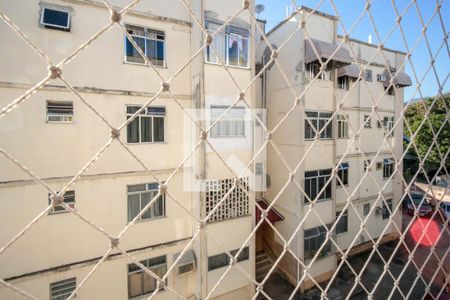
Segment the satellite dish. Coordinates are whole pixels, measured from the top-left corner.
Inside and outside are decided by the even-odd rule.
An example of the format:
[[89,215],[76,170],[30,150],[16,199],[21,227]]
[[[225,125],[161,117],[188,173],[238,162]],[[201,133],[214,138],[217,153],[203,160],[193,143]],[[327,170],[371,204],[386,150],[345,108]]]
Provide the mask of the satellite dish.
[[259,14],[265,10],[265,6],[262,4],[257,4],[255,7],[255,11],[258,15]]

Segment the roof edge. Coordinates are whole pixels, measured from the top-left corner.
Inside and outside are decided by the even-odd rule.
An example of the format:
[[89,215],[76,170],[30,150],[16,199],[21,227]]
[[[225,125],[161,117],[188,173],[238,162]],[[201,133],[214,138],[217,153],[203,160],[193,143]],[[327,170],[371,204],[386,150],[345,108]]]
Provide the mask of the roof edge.
[[[376,48],[378,48],[378,45],[372,44],[369,43],[355,38],[349,37],[348,40],[354,42],[371,47]],[[407,53],[403,51],[393,49],[384,47],[383,46],[383,50],[387,51],[404,55],[407,55]],[[337,37],[342,39],[343,37],[342,35],[338,34],[337,33]]]

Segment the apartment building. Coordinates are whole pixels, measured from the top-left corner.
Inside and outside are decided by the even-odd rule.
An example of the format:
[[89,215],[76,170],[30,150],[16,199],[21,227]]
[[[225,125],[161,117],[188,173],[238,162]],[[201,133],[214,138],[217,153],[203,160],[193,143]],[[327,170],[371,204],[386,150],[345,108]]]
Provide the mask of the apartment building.
[[[66,299],[110,248],[110,240],[104,232],[116,237],[161,190],[161,184],[167,189],[119,240],[119,247],[161,277],[171,268],[181,252],[190,245],[167,278],[165,285],[187,299],[203,299],[208,295],[213,299],[247,299],[254,292],[250,279],[254,276],[254,239],[244,244],[253,227],[254,194],[248,187],[247,177],[242,179],[239,186],[216,212],[210,213],[213,207],[232,187],[237,174],[224,165],[222,161],[237,162],[234,171],[247,164],[253,155],[253,128],[244,120],[247,112],[242,100],[208,134],[209,145],[203,142],[189,161],[173,174],[193,146],[192,140],[201,136],[199,128],[186,126],[187,112],[192,113],[198,124],[209,126],[230,106],[254,76],[254,44],[252,23],[246,10],[221,26],[244,5],[242,1],[187,1],[196,17],[211,33],[221,28],[211,41],[215,51],[207,47],[194,57],[206,38],[181,0],[142,1],[119,19],[129,36],[115,23],[62,68],[62,78],[72,87],[68,89],[60,79],[53,79],[17,107],[0,119],[0,146],[56,192],[64,188],[106,144],[107,149],[64,194],[64,202],[79,215],[60,206],[53,207],[0,255],[0,278],[40,299]],[[111,22],[110,12],[100,0],[76,0],[14,1],[0,2],[0,8],[56,65]],[[4,246],[52,203],[50,192],[5,157],[0,156],[0,246]],[[146,273],[128,256],[114,248],[76,295],[80,299],[144,299],[160,287],[157,281]],[[8,26],[1,21],[0,34],[5,42],[0,52],[0,103],[3,108],[47,76],[47,63]],[[117,140],[110,142],[111,130],[102,117],[115,129],[138,113],[137,117],[122,129]],[[23,299],[20,295],[5,287],[0,287],[0,299]],[[231,261],[226,252],[234,254],[243,246],[241,254],[226,276],[221,278]],[[161,289],[154,299],[175,299],[175,294]],[[249,88],[243,96],[250,105],[254,105],[254,88]],[[160,95],[162,81],[157,74],[166,80],[177,74]],[[114,0],[108,2],[115,7],[124,7],[130,1]],[[199,221],[212,213],[210,218],[197,236]],[[222,283],[210,294],[219,279]],[[156,70],[145,65],[149,60]]]
[[[272,137],[278,148],[267,147],[267,191],[262,195],[267,203],[277,199],[273,207],[277,214],[273,214],[273,224],[280,235],[267,225],[257,233],[257,251],[261,250],[275,257],[282,253],[284,242],[293,238],[289,246],[298,257],[309,263],[317,254],[317,258],[308,273],[317,281],[322,282],[331,277],[342,254],[327,238],[326,227],[331,228],[337,217],[342,215],[331,236],[342,251],[349,249],[349,255],[372,248],[372,240],[388,241],[395,238],[400,234],[392,224],[384,231],[390,218],[401,228],[401,213],[390,216],[390,211],[399,203],[402,193],[401,170],[391,177],[402,153],[402,121],[392,130],[394,124],[399,120],[403,102],[403,87],[411,85],[411,80],[402,70],[406,53],[384,48],[380,52],[378,46],[347,37],[340,48],[343,37],[337,34],[338,19],[334,16],[302,7],[299,14],[294,13],[265,34],[274,49],[284,45],[277,53],[277,59],[283,71],[275,64],[268,65],[261,77],[258,97],[267,111],[269,129],[284,120]],[[279,268],[295,286],[303,274],[303,269],[289,252],[281,260]],[[257,46],[257,59],[261,68],[271,61],[272,52],[264,40],[260,39]],[[315,285],[308,276],[300,287],[303,291]],[[279,193],[290,178],[296,181],[303,193],[292,180],[282,194]],[[299,163],[298,172],[291,174],[285,165],[285,161],[293,170]],[[394,87],[388,88],[391,76],[397,73]],[[365,230],[359,235],[361,221],[367,218]],[[348,198],[356,209],[350,206],[343,212]],[[320,61],[329,63],[322,73]],[[296,99],[292,91],[304,97]]]

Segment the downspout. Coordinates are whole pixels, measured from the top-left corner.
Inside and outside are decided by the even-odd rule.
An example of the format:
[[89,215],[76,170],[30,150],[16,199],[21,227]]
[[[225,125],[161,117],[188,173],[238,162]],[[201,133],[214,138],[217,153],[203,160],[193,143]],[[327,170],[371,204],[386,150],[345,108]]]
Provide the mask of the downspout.
[[[333,91],[332,95],[333,99],[333,106],[336,111],[337,109],[336,92],[336,78],[337,70],[333,65],[333,69],[331,73],[332,78],[332,87]],[[335,220],[336,212],[336,180],[332,180],[332,197],[333,200],[331,220]],[[333,166],[335,166],[337,157],[337,130],[333,130],[333,143],[332,147],[333,155],[332,153],[333,161]],[[333,20],[333,44],[336,44],[337,28],[337,20]],[[334,254],[333,266],[334,271],[337,267],[337,260]],[[337,123],[335,117],[332,121],[332,125],[334,129],[337,129]],[[333,238],[336,240],[336,236],[334,234]]]

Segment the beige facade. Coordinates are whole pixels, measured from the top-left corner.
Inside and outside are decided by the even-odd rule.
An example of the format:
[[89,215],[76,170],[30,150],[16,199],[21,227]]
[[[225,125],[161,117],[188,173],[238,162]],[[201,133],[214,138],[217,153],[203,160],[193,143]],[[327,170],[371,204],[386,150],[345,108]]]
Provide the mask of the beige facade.
[[[260,83],[262,94],[258,95],[266,105],[268,120],[268,128],[274,128],[280,121],[284,120],[272,137],[278,148],[268,147],[267,168],[270,185],[263,196],[270,202],[276,199],[274,208],[286,218],[274,224],[281,237],[275,233],[272,241],[264,240],[265,251],[278,255],[283,249],[284,241],[292,239],[290,247],[297,256],[309,263],[327,236],[322,224],[331,227],[349,198],[354,207],[348,207],[347,212],[336,227],[337,231],[332,237],[342,251],[352,246],[351,254],[361,251],[371,246],[370,239],[375,240],[382,237],[387,240],[399,235],[392,223],[384,233],[389,217],[381,199],[375,204],[381,190],[384,199],[391,202],[394,208],[401,199],[402,188],[400,173],[387,180],[384,170],[390,174],[384,162],[398,162],[402,153],[402,125],[398,125],[392,135],[387,134],[390,122],[399,120],[403,101],[403,90],[399,85],[395,89],[396,97],[384,89],[384,78],[378,76],[385,73],[386,65],[401,72],[406,53],[387,49],[379,52],[378,47],[358,40],[348,39],[343,44],[344,50],[336,50],[323,75],[319,74],[320,63],[315,71],[305,53],[312,52],[311,42],[315,44],[314,61],[318,61],[317,54],[326,62],[329,56],[342,42],[342,37],[337,34],[338,21],[336,17],[302,7],[299,14],[294,13],[267,33],[269,43],[277,50],[277,59],[282,70],[275,63],[264,70]],[[328,248],[323,247],[309,272],[319,282],[330,278],[337,266],[341,253],[334,244]],[[289,254],[284,257],[280,265],[283,271],[294,285],[303,274],[303,268]],[[262,38],[257,45],[257,57],[262,66],[271,59],[271,51]],[[328,128],[324,129],[319,140],[315,141],[315,133],[305,119],[306,114],[317,129],[331,118]],[[293,177],[297,184],[290,182],[282,194],[278,194],[289,179],[289,171],[284,162],[292,169],[299,167]],[[341,186],[337,178],[329,179],[334,171],[338,176],[340,168],[345,169],[345,181]],[[361,220],[365,219],[369,209],[373,209],[366,222],[367,230],[359,234]],[[346,66],[357,73],[343,79],[339,76]],[[301,289],[306,289],[314,285],[307,276]],[[361,181],[365,173],[364,160],[372,161],[368,173]],[[391,217],[396,224],[401,224],[400,212]],[[305,194],[317,200],[312,208]],[[361,68],[365,80],[358,79]],[[365,127],[365,120],[370,114],[370,120]],[[265,235],[262,239],[271,239],[271,235]],[[297,100],[293,93],[303,96]],[[303,22],[306,29],[298,29]],[[335,114],[337,109],[341,109],[340,114]],[[376,105],[373,115],[371,108]]]
[[[161,80],[152,69],[146,66],[119,26],[112,26],[64,67],[61,76],[91,105],[91,109],[57,79],[53,80],[0,120],[0,146],[58,193],[110,139],[110,128],[95,114],[94,110],[116,128],[136,111],[129,108],[144,106],[161,88]],[[236,67],[232,50],[221,49],[227,56],[226,64],[240,88],[236,87],[224,67],[206,60],[206,50],[197,55],[170,84],[170,90],[178,103],[167,93],[163,93],[150,103],[149,116],[139,116],[143,120],[123,129],[119,139],[156,176],[157,180],[116,140],[68,191],[74,192],[75,203],[70,204],[85,218],[112,236],[118,235],[136,214],[130,200],[138,197],[142,209],[148,196],[157,194],[158,181],[165,182],[185,157],[185,151],[193,146],[186,141],[185,136],[200,137],[199,129],[189,132],[183,125],[188,110],[230,106],[253,77],[253,44],[251,23],[248,14],[244,12],[229,23],[240,30],[234,37],[244,40]],[[237,176],[224,167],[216,152],[226,160],[232,156],[247,165],[253,155],[252,130],[246,128],[246,134],[231,138],[219,136],[210,139],[216,151],[203,144],[196,153],[194,163],[180,169],[170,181],[162,206],[151,206],[151,216],[136,222],[120,240],[119,246],[141,262],[148,260],[151,268],[155,258],[161,259],[155,268],[167,271],[192,239],[199,225],[197,220],[206,216],[206,193],[186,186],[186,175],[205,180],[232,180]],[[47,214],[0,256],[0,278],[42,300],[52,298],[51,285],[75,277],[77,286],[109,248],[110,238],[72,213],[62,211]],[[67,57],[110,21],[110,12],[101,1],[71,0],[30,1],[2,1],[0,8],[55,63]],[[131,9],[120,21],[155,65],[162,78],[169,79],[189,61],[204,43],[204,37],[194,19],[180,0],[166,1],[144,1]],[[247,199],[247,210],[235,219],[231,211],[218,221],[208,223],[188,249],[194,253],[194,270],[181,274],[175,268],[168,277],[167,286],[188,299],[205,298],[229,265],[217,265],[211,269],[210,257],[240,248],[252,230],[253,199],[251,194]],[[49,205],[49,192],[4,157],[0,157],[0,245],[4,245]],[[47,75],[47,64],[5,24],[0,23],[0,34],[7,42],[0,52],[0,107],[4,107]],[[107,259],[77,293],[78,299],[147,299],[155,282],[131,270],[133,260],[114,249]],[[196,16],[205,26],[209,21],[224,22],[243,6],[242,1],[192,1],[188,2]],[[249,298],[253,288],[249,279],[234,265],[211,297],[220,299]],[[55,10],[69,15],[70,31],[47,26]],[[246,256],[237,264],[252,277],[254,270],[254,242],[250,239]],[[72,109],[70,113],[49,120],[50,105],[56,105],[57,109]],[[0,299],[23,299],[19,295],[6,288],[0,288]],[[160,291],[155,299],[175,299],[175,295],[168,291]],[[244,98],[253,106],[254,92],[249,88]],[[109,1],[114,7],[124,7],[130,1]],[[132,276],[142,276],[143,286],[137,286]],[[206,116],[205,124],[209,126],[210,116]],[[61,108],[60,103],[69,105]]]

